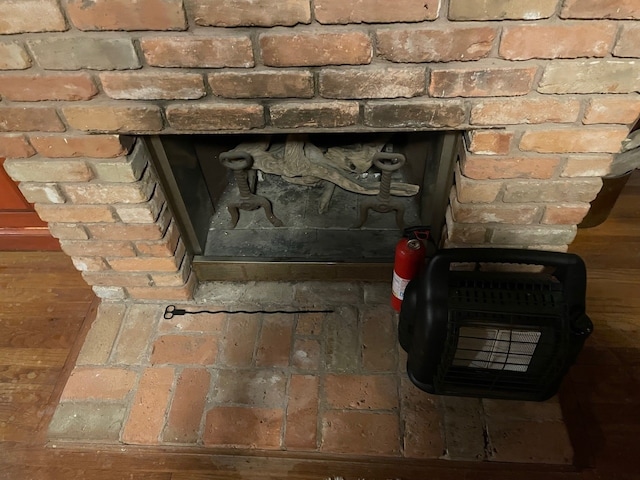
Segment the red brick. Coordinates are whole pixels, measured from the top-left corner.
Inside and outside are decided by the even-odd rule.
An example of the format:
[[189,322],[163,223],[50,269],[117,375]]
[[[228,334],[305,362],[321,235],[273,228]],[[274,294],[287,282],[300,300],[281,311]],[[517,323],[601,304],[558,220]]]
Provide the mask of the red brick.
[[631,97],[609,96],[610,97],[603,96],[590,99],[587,105],[583,122],[585,124],[596,124],[600,123],[605,124],[619,123],[620,124],[634,124],[640,115],[640,99],[636,96]]
[[133,142],[133,138],[116,135],[107,135],[79,136],[61,135],[57,136],[49,135],[44,136],[40,135],[31,135],[30,140],[32,145],[40,155],[51,158],[68,158],[75,157],[108,158],[117,157],[128,154]]
[[549,123],[571,123],[577,121],[581,106],[580,100],[563,98],[539,98],[519,97],[521,98],[497,99],[484,99],[474,102],[471,111],[471,124],[492,126],[501,125]]
[[61,400],[85,400],[89,399],[100,400],[123,400],[134,387],[137,379],[137,374],[135,371],[118,368],[103,368],[77,367],[72,372],[62,393]]
[[61,37],[49,36],[42,38],[26,40],[28,45],[37,63],[46,70],[79,70],[83,69],[102,70],[112,70],[135,69],[141,67],[138,55],[130,38],[107,38],[82,35],[74,35]]
[[569,60],[552,62],[547,65],[538,86],[538,91],[545,94],[586,93],[632,93],[640,90],[640,63],[636,61],[631,61],[619,59],[600,59],[596,60],[579,60],[573,61]]
[[161,287],[157,286],[151,287],[131,287],[126,289],[131,298],[141,300],[150,300],[166,302],[167,301],[183,301],[192,300],[193,298],[194,291],[197,285],[197,281],[195,275],[191,274],[183,286],[167,287]]
[[138,257],[134,258],[109,258],[109,264],[115,271],[130,272],[155,271],[163,271],[172,272],[177,271],[178,268],[182,259],[178,259],[173,257]]
[[271,105],[269,108],[269,114],[272,125],[279,128],[322,127],[329,128],[344,127],[354,125],[358,123],[359,115],[359,107],[357,102],[326,101],[328,102],[290,102]]
[[56,0],[6,0],[0,3],[0,17],[2,21],[0,24],[0,34],[8,34],[30,32],[65,31],[67,27],[58,3]]
[[146,38],[141,39],[140,44],[145,57],[148,63],[153,66],[168,67],[217,68],[228,67],[242,67],[246,68],[254,66],[254,60],[251,40],[247,35],[227,36],[199,38],[195,37],[168,37]]
[[[205,431],[203,437],[204,445],[226,446],[267,449],[279,449],[281,445],[281,431],[284,415],[281,409],[258,408],[248,407],[223,407],[214,408],[208,411],[206,417]],[[251,435],[246,434],[251,431]]]
[[10,43],[0,43],[0,70],[21,70],[29,68],[32,64],[30,56],[20,44],[16,42],[12,42]]
[[87,228],[93,238],[100,240],[135,240],[154,239],[161,238],[164,232],[159,226],[152,224],[133,225],[113,224],[88,224]]
[[55,132],[61,132],[65,131],[65,127],[58,116],[55,108],[51,107],[4,107],[0,109],[0,132],[15,131],[32,131]]
[[598,19],[602,18],[619,19],[640,19],[640,6],[636,0],[568,0],[564,2],[563,7],[560,13],[560,18]]
[[474,97],[497,96],[514,96],[525,95],[531,91],[534,77],[537,71],[537,67],[522,67],[518,68],[495,68],[473,69],[432,69],[429,87],[429,94],[434,97]]
[[245,367],[252,365],[254,350],[260,325],[260,317],[256,315],[251,315],[237,314],[229,317],[227,331],[222,340],[220,357],[223,364],[230,367]]
[[163,129],[163,123],[159,107],[148,105],[105,105],[90,105],[63,107],[63,114],[71,127],[80,130],[92,132],[118,132],[135,133],[154,132]]
[[513,60],[523,60],[535,58],[551,59],[556,58],[603,57],[610,53],[615,40],[617,28],[613,23],[591,23],[587,24],[576,23],[574,24],[550,25],[523,25],[504,28],[501,38],[499,53],[502,58]]
[[210,374],[206,369],[186,368],[178,377],[176,388],[163,437],[163,442],[180,443],[196,443],[199,438],[200,425],[205,408],[206,399],[210,384]]
[[513,132],[496,130],[478,130],[468,132],[468,150],[473,153],[477,154],[492,155],[504,155],[509,153],[511,148],[511,144],[513,137]]
[[396,376],[378,375],[326,375],[323,386],[326,400],[330,408],[339,409],[384,410],[389,410],[398,408],[397,380]]
[[[88,240],[88,235],[86,229],[82,225],[78,224],[66,224],[50,223],[48,227],[52,235],[59,239],[66,240]],[[105,265],[100,269],[104,269]]]
[[202,75],[195,73],[136,73],[123,72],[119,73],[100,73],[100,79],[105,93],[110,97],[116,99],[148,100],[175,99],[198,99],[205,95]]
[[397,368],[397,336],[396,332],[397,328],[395,316],[390,309],[385,309],[377,306],[374,308],[367,308],[362,313],[362,365],[364,370],[368,372],[394,372]]
[[414,97],[423,94],[425,90],[426,73],[424,67],[390,67],[378,68],[337,68],[333,69],[329,68],[321,70],[319,77],[319,92],[322,97],[329,98],[346,99]]
[[399,421],[396,413],[379,413],[373,416],[367,412],[355,411],[329,411],[322,416],[322,437],[320,449],[322,452],[329,453],[368,455],[372,454],[398,456],[400,452],[399,437]]
[[21,181],[48,182],[83,182],[92,179],[93,175],[85,162],[81,160],[54,160],[44,159],[37,157],[32,157],[29,159],[12,159],[6,160],[4,166],[6,171],[11,175],[14,180]]
[[623,25],[614,49],[613,51],[613,55],[619,57],[629,57],[636,58],[640,57],[640,52],[638,48],[640,44],[640,27],[636,25]]
[[617,153],[621,148],[621,142],[627,137],[628,129],[624,127],[596,127],[586,128],[563,128],[525,131],[520,142],[520,149],[526,151],[534,151],[542,153]]
[[264,65],[279,67],[305,66],[344,65],[358,65],[370,63],[372,58],[372,45],[369,36],[363,31],[329,33],[325,32],[285,33],[269,33],[260,35],[259,42],[262,53]]
[[98,91],[90,75],[70,73],[66,74],[26,75],[22,74],[0,77],[0,94],[3,98],[16,101],[70,100],[68,101],[87,100],[96,95]]
[[133,2],[126,0],[92,0],[88,2],[81,0],[67,0],[67,13],[72,23],[81,30],[185,30],[186,22],[181,0],[137,0]]
[[455,21],[466,20],[504,20],[508,19],[515,20],[533,20],[551,17],[555,13],[557,6],[557,0],[538,0],[535,5],[519,0],[451,0],[450,2],[448,18]]
[[196,25],[223,27],[252,26],[270,27],[275,26],[293,26],[297,24],[308,24],[311,20],[311,12],[308,0],[283,0],[276,2],[268,0],[219,0],[215,2],[203,2],[195,0],[187,0],[186,5],[189,12],[194,17]]
[[200,104],[176,104],[166,107],[166,115],[170,126],[177,130],[186,131],[239,130],[247,130],[264,126],[264,117],[263,106],[255,104],[231,104],[204,103]]
[[191,263],[188,261],[183,261],[178,271],[174,273],[164,273],[152,272],[150,275],[154,286],[159,287],[179,287],[184,285],[188,282],[189,278],[193,273]]
[[[497,34],[496,29],[489,27],[461,27],[457,28],[454,26],[449,28],[434,28],[380,29],[376,31],[378,53],[385,59],[393,62],[408,63],[463,61],[479,60],[488,56],[492,49]],[[388,3],[391,7],[395,8],[396,4]]]
[[574,155],[566,158],[565,164],[561,174],[562,177],[600,177],[605,176],[609,172],[614,156],[615,155]]
[[560,161],[559,157],[540,156],[528,157],[506,157],[488,156],[468,154],[464,161],[463,168],[463,172],[466,177],[478,180],[513,178],[533,178],[542,179],[551,178],[555,173]]
[[315,0],[315,19],[322,24],[382,23],[405,22],[419,22],[427,20],[433,20],[437,18],[439,9],[439,0],[399,0],[395,2],[390,2],[383,0],[366,0],[353,3],[349,3],[339,0]]
[[152,364],[164,364],[211,365],[215,362],[217,355],[217,336],[205,335],[192,336],[182,335],[162,335],[154,342],[151,357]]
[[535,205],[507,205],[485,204],[461,204],[455,197],[455,187],[452,193],[451,208],[453,220],[460,223],[479,224],[499,223],[504,224],[531,224],[535,222],[539,216],[539,208]]
[[319,393],[319,378],[316,376],[306,375],[292,375],[289,385],[284,442],[287,449],[293,449],[316,450],[317,446],[317,424]]
[[143,444],[150,445],[159,443],[164,421],[164,417],[167,409],[174,378],[174,369],[166,367],[151,367],[144,370],[141,380],[133,400],[130,414],[122,432],[122,442],[129,444]]
[[580,223],[588,212],[590,208],[590,204],[586,203],[581,204],[572,204],[550,205],[546,207],[541,223],[546,224],[575,225]]
[[466,122],[466,111],[465,106],[462,102],[454,100],[443,101],[419,98],[414,101],[390,101],[370,102],[365,105],[364,112],[364,123],[369,126],[379,128],[449,128],[458,127]]
[[[148,237],[158,236],[162,236],[161,241],[151,242],[146,242],[136,241],[136,247],[142,255],[165,256],[173,255],[176,251],[180,238],[180,233],[173,222],[166,232],[163,224],[149,224],[147,229],[140,228],[140,232],[146,232]],[[144,240],[141,236],[135,240]],[[143,227],[141,225],[136,227]]]
[[[66,240],[61,242],[62,250],[70,256],[101,256],[117,255],[121,257],[132,257],[136,255],[129,241],[99,241],[95,240],[85,241],[68,241]],[[72,218],[80,218],[80,215],[76,215]],[[63,220],[54,220],[59,222],[63,223]],[[90,207],[77,207],[85,209]],[[38,211],[43,207],[39,206]]]
[[151,283],[148,274],[142,274],[120,273],[107,271],[105,272],[83,272],[82,275],[83,279],[90,285],[95,286],[115,286],[119,287],[140,286],[149,286]]
[[285,317],[278,318],[272,317],[265,317],[263,323],[257,343],[255,362],[257,367],[265,367],[288,366],[291,352],[291,346],[293,331],[293,319]]
[[33,156],[36,152],[26,139],[24,135],[18,134],[8,134],[4,135],[0,135],[0,157],[7,158],[25,158]]
[[314,96],[314,84],[313,75],[309,70],[293,71],[264,70],[252,72],[241,72],[231,71],[209,74],[208,79],[213,95],[230,98],[290,98],[295,97],[310,98]]

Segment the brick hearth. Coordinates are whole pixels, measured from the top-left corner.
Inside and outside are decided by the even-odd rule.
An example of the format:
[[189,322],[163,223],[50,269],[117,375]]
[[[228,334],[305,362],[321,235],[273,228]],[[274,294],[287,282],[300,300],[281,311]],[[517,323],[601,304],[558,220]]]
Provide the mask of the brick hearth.
[[404,372],[405,356],[397,344],[395,312],[388,306],[390,287],[372,284],[313,284],[209,284],[199,290],[196,302],[183,305],[188,309],[256,309],[256,305],[270,309],[333,309],[335,313],[284,315],[245,315],[206,314],[162,319],[165,304],[102,303],[67,384],[49,430],[49,440],[58,447],[78,442],[107,445],[153,445],[203,447],[214,453],[230,449],[241,451],[281,451],[302,453],[395,458],[559,464],[571,464],[574,455],[557,398],[543,403],[429,396],[413,386]]
[[612,159],[640,113],[639,4],[630,0],[403,0],[399,2],[326,0],[221,0],[216,2],[193,0],[6,0],[0,3],[0,156],[8,157],[5,166],[70,256],[100,297],[111,299],[189,299],[197,282],[191,272],[191,253],[186,251],[144,147],[131,136],[139,134],[417,130],[466,131],[447,217],[446,244],[516,246],[565,250],[598,190]]

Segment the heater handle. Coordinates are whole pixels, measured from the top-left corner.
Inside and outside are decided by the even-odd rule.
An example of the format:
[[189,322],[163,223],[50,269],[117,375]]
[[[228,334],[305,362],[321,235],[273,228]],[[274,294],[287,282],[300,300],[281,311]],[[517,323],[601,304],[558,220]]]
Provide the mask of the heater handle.
[[574,305],[578,307],[584,307],[584,300],[586,292],[586,268],[584,262],[577,254],[521,249],[465,248],[458,249],[443,249],[439,251],[431,258],[427,267],[426,277],[431,280],[441,282],[446,285],[445,280],[448,276],[451,263],[501,263],[535,265],[555,267],[554,276],[563,284],[563,289]]

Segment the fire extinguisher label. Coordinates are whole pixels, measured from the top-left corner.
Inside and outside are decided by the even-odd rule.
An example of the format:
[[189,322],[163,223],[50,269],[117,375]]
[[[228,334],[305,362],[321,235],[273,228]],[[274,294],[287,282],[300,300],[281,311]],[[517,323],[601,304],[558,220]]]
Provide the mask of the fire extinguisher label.
[[400,277],[394,270],[393,274],[392,285],[392,292],[394,296],[403,301],[405,290],[410,280]]

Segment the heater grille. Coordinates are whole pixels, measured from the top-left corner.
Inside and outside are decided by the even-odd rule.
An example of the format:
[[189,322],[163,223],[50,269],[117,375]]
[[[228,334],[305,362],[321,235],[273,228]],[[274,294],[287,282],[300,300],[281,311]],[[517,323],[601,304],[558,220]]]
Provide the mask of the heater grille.
[[540,331],[513,330],[498,328],[476,327],[460,327],[459,332],[458,343],[452,365],[474,368],[482,368],[496,370],[503,370],[527,372],[541,335]]

